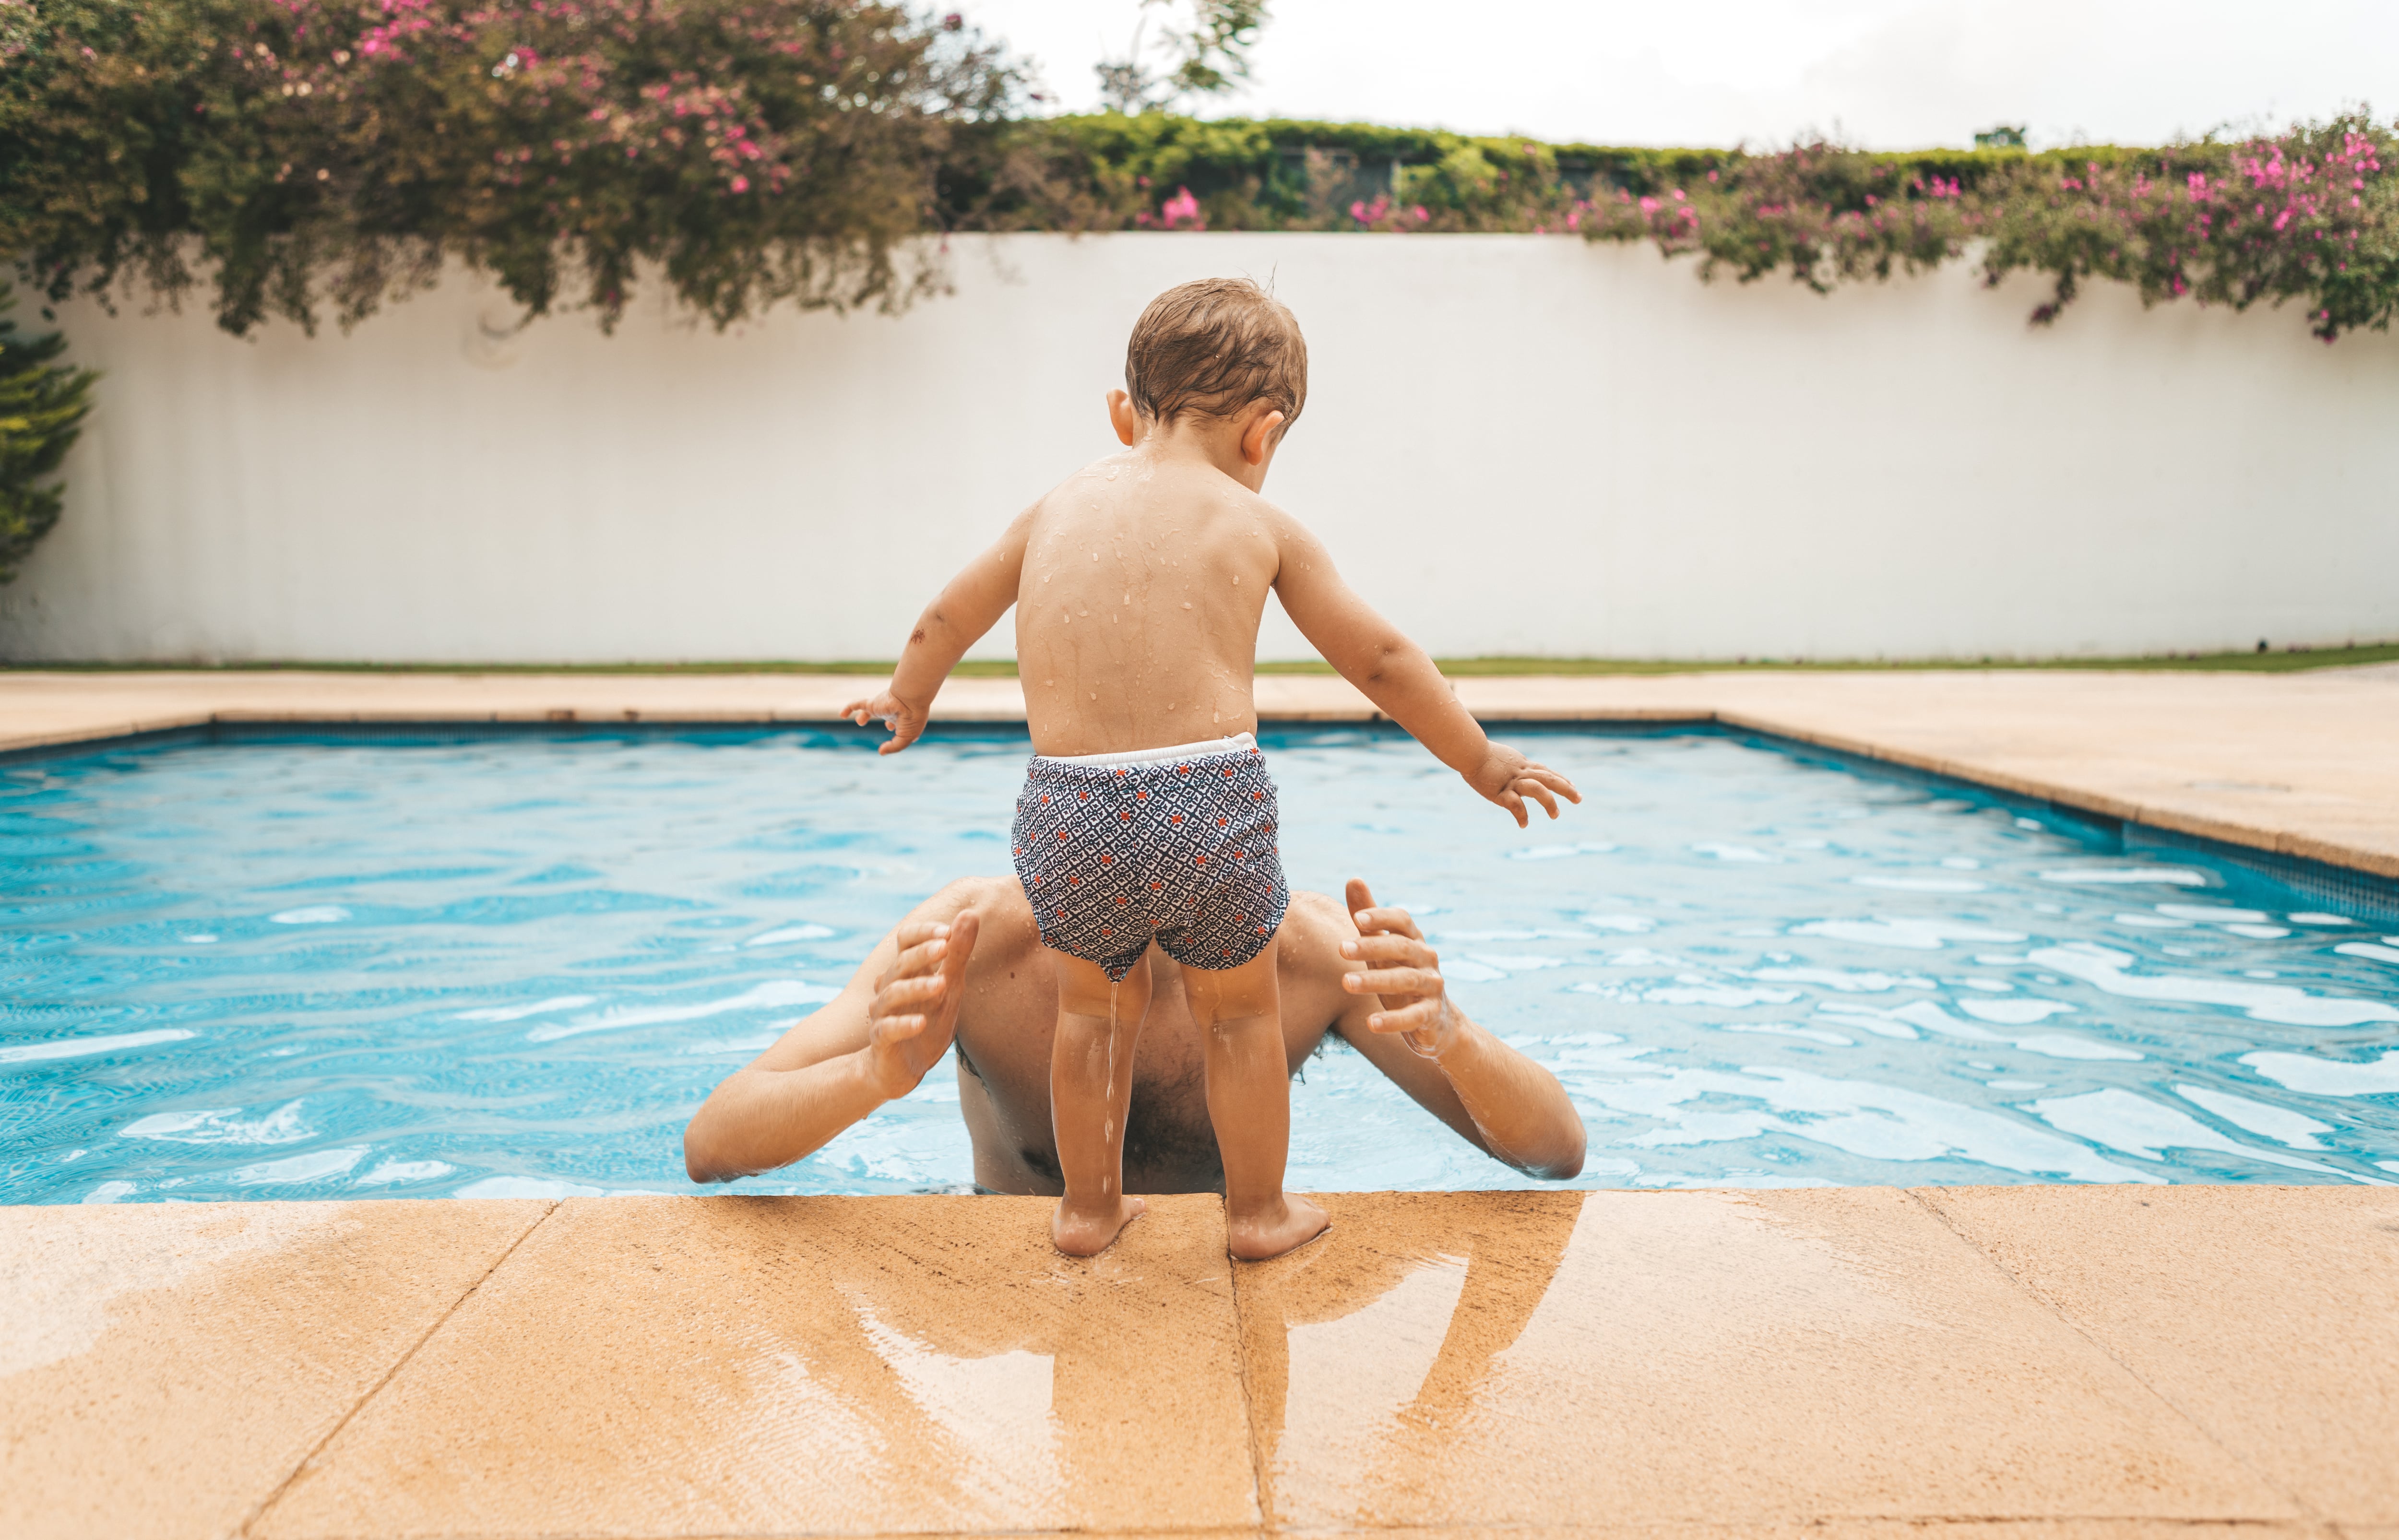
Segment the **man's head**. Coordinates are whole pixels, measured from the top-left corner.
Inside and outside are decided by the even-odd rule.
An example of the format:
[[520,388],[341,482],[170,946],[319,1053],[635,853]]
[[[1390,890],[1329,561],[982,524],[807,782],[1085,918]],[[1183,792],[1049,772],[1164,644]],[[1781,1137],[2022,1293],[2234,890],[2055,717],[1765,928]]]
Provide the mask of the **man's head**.
[[[1211,427],[1238,427],[1244,441],[1245,457],[1263,466],[1263,457],[1249,456],[1247,439],[1259,439],[1256,448],[1268,454],[1304,406],[1307,385],[1306,344],[1291,310],[1247,278],[1213,278],[1180,285],[1153,299],[1134,326],[1126,355],[1124,409],[1146,424],[1171,429],[1188,419],[1202,419]],[[1118,428],[1127,443],[1134,441],[1120,421]]]

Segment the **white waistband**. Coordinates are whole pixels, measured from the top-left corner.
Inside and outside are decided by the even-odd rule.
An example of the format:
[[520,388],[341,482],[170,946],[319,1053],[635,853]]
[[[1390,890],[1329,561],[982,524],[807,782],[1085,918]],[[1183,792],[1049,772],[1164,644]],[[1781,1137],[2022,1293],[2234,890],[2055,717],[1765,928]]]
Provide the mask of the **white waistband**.
[[1233,736],[1162,748],[1071,756],[1037,756],[1053,763],[1102,766],[1114,766],[1171,762],[1205,756],[1251,752],[1255,747],[1254,735],[1246,732]]

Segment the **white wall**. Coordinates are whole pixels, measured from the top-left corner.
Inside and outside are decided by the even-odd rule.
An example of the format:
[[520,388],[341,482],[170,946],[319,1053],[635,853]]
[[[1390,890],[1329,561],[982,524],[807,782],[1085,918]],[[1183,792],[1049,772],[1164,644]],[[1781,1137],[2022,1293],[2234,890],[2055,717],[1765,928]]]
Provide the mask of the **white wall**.
[[[957,291],[897,317],[782,315],[726,336],[671,317],[656,296],[607,338],[586,317],[551,318],[495,343],[513,313],[462,277],[345,335],[225,338],[196,306],[181,317],[63,313],[77,357],[108,371],[99,414],[70,462],[68,515],[0,601],[0,655],[17,659],[368,659],[459,662],[889,658],[933,587],[1013,512],[1080,462],[1113,448],[1100,406],[1140,305],[1169,284],[1209,274],[1272,275],[1310,337],[1312,394],[1267,491],[1321,530],[1369,596],[1437,653],[1697,657],[2114,654],[2399,636],[2399,339],[2371,334],[2324,347],[2293,312],[2150,311],[2103,285],[2045,333],[2026,328],[2035,284],[1986,292],[1966,269],[1819,298],[1783,282],[1701,285],[1688,264],[1565,237],[1149,235],[961,240],[950,256]],[[1306,655],[1278,614],[1264,655]]]

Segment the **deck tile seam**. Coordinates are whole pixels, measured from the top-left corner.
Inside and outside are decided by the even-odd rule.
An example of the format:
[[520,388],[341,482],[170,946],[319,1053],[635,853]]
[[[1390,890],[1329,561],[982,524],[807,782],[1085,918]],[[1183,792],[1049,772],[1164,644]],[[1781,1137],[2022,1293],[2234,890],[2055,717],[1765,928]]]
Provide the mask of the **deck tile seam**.
[[[1227,1284],[1234,1317],[1237,1382],[1243,1406],[1246,1439],[1253,1479],[1254,1503],[1259,1519],[1254,1532],[1261,1536],[1280,1533],[1275,1522],[1255,1398],[1252,1383],[1249,1344],[1239,1263],[1228,1268]],[[1220,1197],[1220,1214],[1224,1212]]]
[[376,1398],[397,1375],[514,1254],[529,1237],[559,1209],[561,1201],[552,1198],[542,1210],[390,1365],[378,1378],[293,1465],[274,1488],[245,1515],[232,1532],[237,1540],[250,1540],[253,1528],[367,1405]]
[[[2165,1392],[2059,1304],[2042,1293],[1959,1225],[1953,1216],[1918,1188],[1902,1188],[1903,1192],[2000,1277],[2120,1369],[2145,1392],[2191,1427],[2209,1445],[2292,1505],[2302,1521],[2320,1530],[2330,1531],[2335,1520],[2319,1510],[2296,1489],[2280,1480],[2226,1442],[2209,1425]],[[2184,1522],[2275,1522],[2279,1520],[2241,1520],[2228,1517],[2216,1520],[2192,1519]]]

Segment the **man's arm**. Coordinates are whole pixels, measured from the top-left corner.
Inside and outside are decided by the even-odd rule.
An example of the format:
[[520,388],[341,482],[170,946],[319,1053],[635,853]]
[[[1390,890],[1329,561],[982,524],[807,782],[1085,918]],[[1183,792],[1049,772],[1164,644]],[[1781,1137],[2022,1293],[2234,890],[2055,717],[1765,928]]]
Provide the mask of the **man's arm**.
[[1511,814],[1522,828],[1528,824],[1527,796],[1539,803],[1552,820],[1558,817],[1557,795],[1577,803],[1582,799],[1567,778],[1505,745],[1494,744],[1459,701],[1425,651],[1366,603],[1340,576],[1322,543],[1295,520],[1276,511],[1280,563],[1274,588],[1292,621],[1328,663],[1482,795]]
[[684,1138],[687,1174],[697,1182],[727,1181],[788,1165],[812,1153],[884,1104],[910,1093],[951,1046],[966,971],[980,927],[960,884],[955,884],[922,905],[874,947],[836,999],[790,1029],[760,1056],[720,1085],[690,1121]]
[[1365,883],[1353,879],[1347,885],[1347,906],[1358,935],[1341,943],[1341,955],[1352,961],[1341,982],[1357,1001],[1336,1022],[1335,1030],[1419,1103],[1484,1152],[1531,1176],[1561,1181],[1579,1174],[1584,1159],[1587,1133],[1568,1097],[1553,1075],[1473,1022],[1446,995],[1435,953],[1405,910],[1376,907]]
[[888,721],[892,735],[879,749],[885,754],[901,751],[920,736],[938,691],[968,648],[988,632],[1017,601],[1033,514],[1030,507],[1012,520],[1000,538],[951,580],[921,615],[902,652],[889,686],[875,696],[852,702],[842,712],[862,726],[878,718]]

